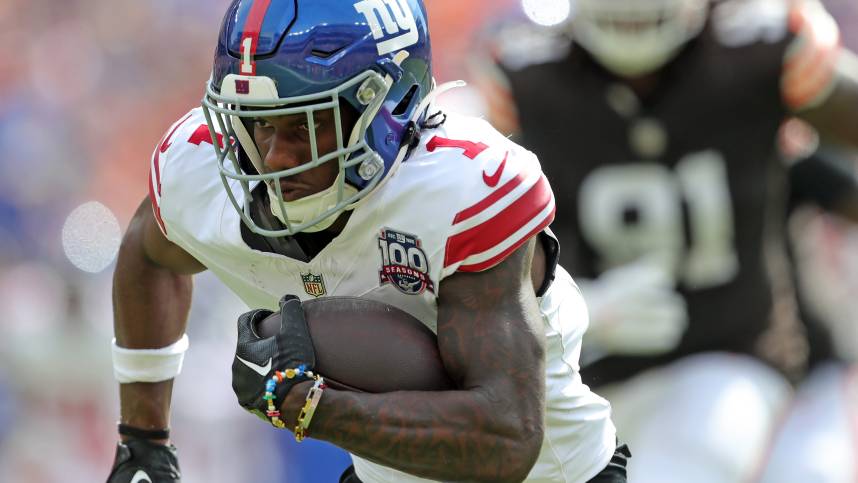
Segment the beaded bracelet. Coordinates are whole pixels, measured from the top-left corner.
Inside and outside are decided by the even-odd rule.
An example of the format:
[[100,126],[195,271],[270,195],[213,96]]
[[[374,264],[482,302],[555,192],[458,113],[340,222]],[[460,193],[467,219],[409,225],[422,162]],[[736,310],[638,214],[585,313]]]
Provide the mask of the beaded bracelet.
[[[285,422],[280,418],[281,414],[274,402],[276,398],[274,392],[277,384],[281,382],[285,379],[292,379],[298,377],[306,377],[314,381],[314,385],[308,393],[304,406],[299,415],[298,424],[295,429],[296,436],[296,440],[300,442],[304,439],[305,433],[320,398],[322,390],[326,387],[322,377],[306,369],[306,365],[303,364],[293,369],[287,369],[283,371],[276,371],[266,383],[266,391],[263,397],[263,399],[268,401],[266,414],[271,420],[272,425],[279,429],[285,429]],[[309,417],[304,413],[309,410]]]

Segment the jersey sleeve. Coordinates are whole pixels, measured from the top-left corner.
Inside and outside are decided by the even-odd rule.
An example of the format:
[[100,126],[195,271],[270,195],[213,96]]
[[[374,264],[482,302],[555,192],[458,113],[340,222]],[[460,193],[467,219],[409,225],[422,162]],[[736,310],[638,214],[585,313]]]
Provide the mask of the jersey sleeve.
[[[174,241],[174,234],[170,228],[170,214],[175,215],[191,204],[195,195],[210,185],[215,185],[217,189],[221,189],[220,180],[216,177],[210,177],[213,151],[211,147],[211,134],[199,107],[195,108],[171,125],[154,149],[151,159],[149,175],[149,197],[154,215],[162,232],[169,239]],[[218,142],[223,147],[223,136],[217,132]]]
[[785,52],[781,83],[782,97],[787,107],[797,112],[820,105],[828,98],[836,83],[836,68],[841,52],[840,32],[836,23],[817,0],[798,0],[792,7],[789,14],[789,29],[795,36]]
[[547,227],[553,221],[555,212],[555,200],[548,181],[542,172],[535,155],[503,138],[502,146],[491,148],[475,156],[477,170],[469,169],[461,174],[474,181],[465,185],[464,194],[459,208],[454,214],[445,246],[443,274],[448,275],[457,271],[468,272],[479,272],[494,267],[532,237]]
[[193,114],[189,112],[171,126],[155,147],[151,159],[149,174],[149,196],[154,216],[162,233],[166,236],[168,235],[166,227],[161,214],[162,175],[167,156],[167,150],[171,147],[174,136],[179,129]]

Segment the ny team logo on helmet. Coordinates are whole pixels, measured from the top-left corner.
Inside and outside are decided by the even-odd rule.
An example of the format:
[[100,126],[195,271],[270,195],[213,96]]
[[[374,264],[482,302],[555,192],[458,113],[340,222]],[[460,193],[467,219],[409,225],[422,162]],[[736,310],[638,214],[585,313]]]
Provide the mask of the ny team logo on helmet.
[[[212,134],[225,133],[235,141],[215,148],[219,171],[232,204],[252,231],[267,236],[287,236],[303,231],[315,231],[328,227],[339,214],[369,194],[402,161],[416,124],[424,114],[428,93],[432,89],[431,56],[426,12],[421,0],[362,0],[350,3],[339,0],[234,0],[224,18],[215,53],[213,69],[202,104]],[[301,166],[269,173],[262,169],[262,160],[247,125],[251,118],[283,115],[305,115],[309,129],[311,159]],[[283,201],[280,180],[317,167],[324,163],[337,163],[340,172],[332,186],[321,193],[291,202]],[[285,224],[284,230],[261,227],[250,217],[251,192],[262,183],[267,187],[273,214]],[[332,152],[318,152],[313,118],[321,110],[333,110],[337,145]],[[345,132],[340,111],[344,108],[354,109],[359,115],[352,132]]]
[[[379,0],[363,0],[355,3],[354,8],[365,16],[366,20],[370,27],[374,39],[378,41],[377,50],[379,55],[383,55],[400,50],[416,43],[420,39],[414,16],[406,0],[383,1]],[[391,38],[384,39],[386,35],[395,35]],[[394,8],[388,8],[389,4]]]

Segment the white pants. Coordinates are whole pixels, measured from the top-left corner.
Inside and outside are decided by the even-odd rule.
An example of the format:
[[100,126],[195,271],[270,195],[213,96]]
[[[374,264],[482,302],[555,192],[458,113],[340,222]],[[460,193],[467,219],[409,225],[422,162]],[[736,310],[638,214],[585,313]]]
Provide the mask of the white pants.
[[747,483],[756,474],[768,448],[771,434],[791,395],[789,384],[779,373],[750,357],[714,352],[690,356],[666,366],[649,370],[627,381],[598,389],[597,393],[608,399],[613,407],[613,417],[620,440],[629,444],[632,454],[629,465],[629,481],[637,483]]
[[819,367],[803,382],[791,407],[782,425],[777,431],[770,457],[758,483],[858,483],[858,364],[850,368],[833,365]]

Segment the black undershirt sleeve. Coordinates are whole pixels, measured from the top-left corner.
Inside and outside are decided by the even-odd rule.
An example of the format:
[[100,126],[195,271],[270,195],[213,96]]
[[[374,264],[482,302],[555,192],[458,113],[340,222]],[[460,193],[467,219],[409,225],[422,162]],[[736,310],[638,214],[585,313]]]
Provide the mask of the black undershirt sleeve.
[[832,148],[821,148],[809,156],[799,160],[792,165],[789,172],[789,178],[791,187],[790,208],[806,203],[815,203],[827,210],[831,210],[845,200],[852,198],[858,199],[858,177],[854,161],[849,155]]

